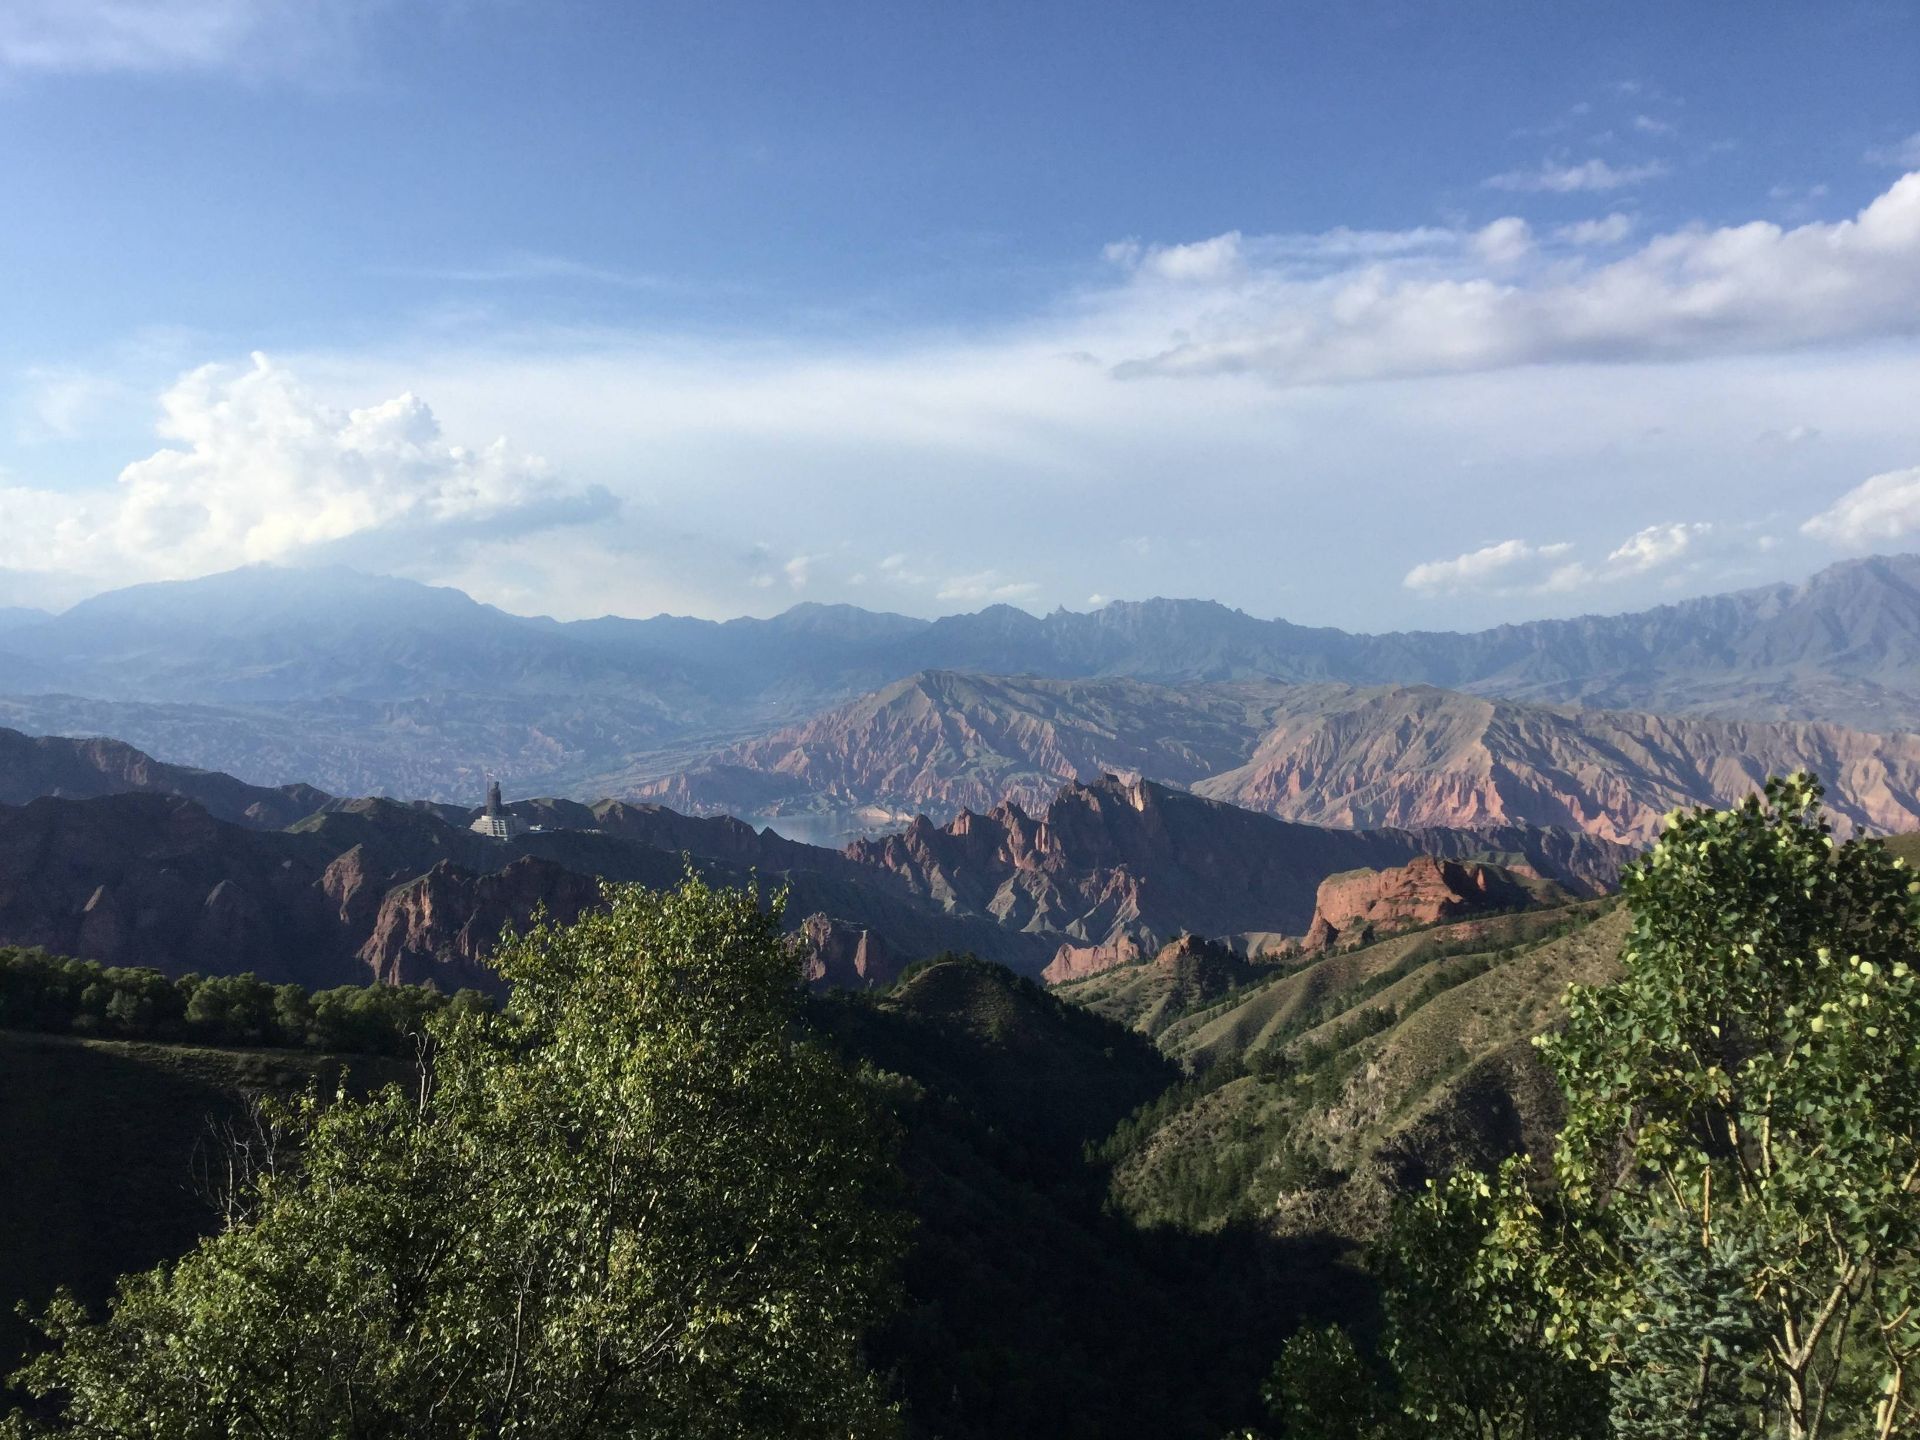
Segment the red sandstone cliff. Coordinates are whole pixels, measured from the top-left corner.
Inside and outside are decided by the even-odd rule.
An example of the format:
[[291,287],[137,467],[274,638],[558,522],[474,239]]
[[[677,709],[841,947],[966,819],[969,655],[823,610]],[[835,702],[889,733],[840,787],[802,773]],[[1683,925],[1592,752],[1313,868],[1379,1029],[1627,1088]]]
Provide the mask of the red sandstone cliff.
[[1496,865],[1422,857],[1387,870],[1362,870],[1333,876],[1322,882],[1316,894],[1314,915],[1303,945],[1308,951],[1333,947],[1348,938],[1377,938],[1394,932],[1487,913],[1520,909],[1539,903],[1546,886],[1526,883],[1521,876]]

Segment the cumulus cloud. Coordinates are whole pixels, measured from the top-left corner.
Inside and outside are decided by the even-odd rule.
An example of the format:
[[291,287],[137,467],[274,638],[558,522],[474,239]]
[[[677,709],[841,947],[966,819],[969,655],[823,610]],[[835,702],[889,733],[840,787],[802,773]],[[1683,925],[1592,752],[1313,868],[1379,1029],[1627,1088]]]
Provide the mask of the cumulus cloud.
[[171,444],[124,468],[113,491],[79,496],[17,487],[0,493],[0,563],[141,578],[186,576],[251,563],[297,560],[383,540],[409,546],[586,520],[605,514],[615,503],[606,492],[562,488],[546,463],[499,440],[476,450],[447,442],[429,405],[409,393],[363,409],[338,410],[310,394],[290,372],[257,353],[243,370],[210,364],[183,376],[162,398],[158,434]]
[[[1356,264],[1326,275],[1301,275],[1283,264],[1259,265],[1181,305],[1160,291],[1170,344],[1119,363],[1120,377],[1249,373],[1283,383],[1303,384],[1484,371],[1534,364],[1652,360],[1785,349],[1834,341],[1920,333],[1920,172],[1904,176],[1852,218],[1786,228],[1764,221],[1719,228],[1692,227],[1664,234],[1610,263],[1540,263],[1513,277],[1496,279],[1467,262],[1475,247],[1462,242],[1453,257]],[[1240,254],[1259,255],[1259,245],[1242,240]]]
[[1641,574],[1673,564],[1687,555],[1699,540],[1712,532],[1713,526],[1707,523],[1668,523],[1648,527],[1636,533],[1609,554],[1606,562],[1610,571],[1617,575]]
[[1525,219],[1509,216],[1494,220],[1477,232],[1473,239],[1474,249],[1485,261],[1497,266],[1511,265],[1526,257],[1533,250],[1533,235]]
[[1717,532],[1711,523],[1668,522],[1645,527],[1615,547],[1601,561],[1591,564],[1573,557],[1574,546],[1568,541],[1536,546],[1518,538],[1492,544],[1450,559],[1426,562],[1413,567],[1402,580],[1405,588],[1434,593],[1532,594],[1539,595],[1563,593],[1674,569],[1697,555],[1703,541]]
[[1569,541],[1536,546],[1518,538],[1494,543],[1450,559],[1420,563],[1407,572],[1402,585],[1413,590],[1438,592],[1502,590],[1537,587],[1549,582],[1573,547]]
[[1577,163],[1544,162],[1536,169],[1507,171],[1488,178],[1484,183],[1489,188],[1507,191],[1564,194],[1613,191],[1663,177],[1669,173],[1666,165],[1658,160],[1617,167],[1604,159],[1595,158]]
[[1104,255],[1110,261],[1142,274],[1177,283],[1210,283],[1229,279],[1243,270],[1242,237],[1237,230],[1194,243],[1160,246],[1143,246],[1137,241],[1116,242],[1105,247]]
[[1842,496],[1833,506],[1805,521],[1800,530],[1811,537],[1849,549],[1869,549],[1920,531],[1920,467],[1876,474]]

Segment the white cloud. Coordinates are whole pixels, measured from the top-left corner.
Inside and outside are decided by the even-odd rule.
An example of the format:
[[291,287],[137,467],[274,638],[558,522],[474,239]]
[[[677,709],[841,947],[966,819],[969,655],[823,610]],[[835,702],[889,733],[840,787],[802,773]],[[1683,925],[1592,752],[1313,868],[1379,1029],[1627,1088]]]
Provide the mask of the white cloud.
[[250,563],[289,561],[383,543],[412,547],[507,526],[519,531],[605,515],[614,502],[608,494],[562,488],[543,460],[513,449],[503,438],[477,450],[446,442],[430,407],[409,393],[363,409],[337,410],[308,393],[290,372],[257,353],[246,370],[209,365],[187,374],[162,396],[158,434],[173,443],[125,467],[114,490],[76,496],[25,487],[0,492],[0,564],[105,575],[118,580],[188,576]]
[[0,6],[0,69],[80,73],[241,70],[251,72],[330,61],[339,53],[351,28],[375,0],[8,0]]
[[1834,505],[1803,523],[1801,531],[1814,538],[1849,549],[1869,549],[1881,543],[1896,541],[1920,531],[1920,467],[1874,475],[1841,497]]
[[1406,588],[1427,592],[1548,595],[1566,593],[1674,569],[1697,554],[1702,541],[1716,532],[1713,524],[1673,522],[1645,527],[1612,549],[1601,562],[1591,564],[1571,557],[1575,547],[1568,541],[1537,546],[1519,538],[1492,544],[1447,560],[1425,562],[1410,569],[1402,581]]
[[1536,169],[1508,171],[1488,178],[1484,183],[1487,187],[1506,191],[1564,194],[1613,191],[1663,177],[1670,172],[1664,162],[1654,161],[1616,167],[1604,159],[1594,158],[1578,163],[1546,161]]
[[1920,131],[1916,131],[1902,140],[1868,150],[1864,158],[1868,163],[1891,166],[1905,170],[1920,169]]
[[1495,543],[1447,560],[1424,562],[1413,567],[1403,578],[1405,588],[1424,591],[1503,590],[1514,587],[1531,588],[1544,584],[1559,567],[1562,558],[1573,548],[1569,541],[1536,546],[1517,538]]
[[1143,246],[1137,241],[1116,242],[1105,247],[1103,254],[1108,261],[1138,273],[1177,283],[1214,283],[1231,278],[1243,270],[1242,237],[1237,230],[1194,243],[1163,246]]
[[1477,232],[1473,238],[1474,249],[1482,259],[1496,266],[1508,266],[1525,258],[1533,250],[1533,235],[1525,219],[1509,216],[1494,220]]
[[1607,568],[1615,575],[1641,574],[1666,567],[1685,557],[1701,538],[1712,532],[1710,523],[1667,523],[1644,528],[1617,547],[1607,557]]
[[1121,376],[1251,373],[1284,383],[1306,384],[1479,371],[1553,362],[1612,362],[1787,349],[1833,341],[1920,333],[1920,171],[1903,177],[1851,219],[1786,228],[1762,221],[1715,229],[1692,227],[1653,237],[1638,249],[1605,264],[1540,264],[1511,279],[1496,280],[1456,257],[1451,263],[1422,258],[1351,266],[1332,275],[1301,278],[1282,265],[1263,266],[1181,303],[1162,292],[1135,297],[1144,317],[1161,308],[1164,343],[1116,366]]
[[1588,248],[1604,248],[1622,243],[1631,235],[1636,223],[1631,216],[1616,212],[1603,217],[1584,220],[1557,227],[1553,233],[1555,238],[1572,245]]
[[804,588],[810,579],[811,566],[818,557],[807,555],[796,555],[787,561],[783,567],[788,584],[796,590]]

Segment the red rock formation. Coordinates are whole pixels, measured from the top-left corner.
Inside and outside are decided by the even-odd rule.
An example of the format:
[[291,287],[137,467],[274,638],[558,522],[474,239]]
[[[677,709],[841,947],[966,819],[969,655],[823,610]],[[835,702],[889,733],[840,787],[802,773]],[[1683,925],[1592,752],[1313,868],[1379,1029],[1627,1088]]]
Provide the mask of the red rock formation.
[[1111,943],[1088,946],[1062,944],[1042,974],[1042,979],[1049,984],[1059,984],[1093,975],[1118,966],[1137,962],[1146,954],[1139,942],[1130,935],[1122,935]]
[[525,855],[496,872],[478,875],[443,860],[422,876],[385,894],[372,933],[356,952],[382,983],[432,983],[447,991],[466,986],[497,987],[499,981],[484,961],[505,928],[525,929],[538,910],[565,924],[601,900],[599,881]]
[[870,988],[890,984],[905,966],[903,960],[876,931],[817,912],[803,920],[795,938],[803,952],[803,970],[807,983],[816,988]]
[[1528,887],[1514,872],[1488,864],[1420,857],[1405,865],[1385,870],[1359,870],[1329,877],[1317,889],[1313,919],[1302,947],[1308,950],[1331,948],[1349,936],[1378,938],[1395,932],[1483,913],[1521,909],[1539,902],[1539,885]]
[[1061,980],[1119,962],[1122,941],[1147,954],[1172,934],[1302,933],[1313,919],[1313,896],[1322,879],[1347,869],[1396,867],[1422,854],[1526,853],[1538,867],[1590,890],[1610,881],[1625,853],[1593,839],[1512,828],[1493,831],[1346,831],[1294,825],[1153,784],[1108,777],[1093,785],[1068,785],[1038,817],[1009,802],[983,815],[964,811],[944,828],[920,817],[902,833],[848,846],[848,857],[896,876],[910,891],[956,914],[984,916],[1021,932],[1058,937],[1047,976]]

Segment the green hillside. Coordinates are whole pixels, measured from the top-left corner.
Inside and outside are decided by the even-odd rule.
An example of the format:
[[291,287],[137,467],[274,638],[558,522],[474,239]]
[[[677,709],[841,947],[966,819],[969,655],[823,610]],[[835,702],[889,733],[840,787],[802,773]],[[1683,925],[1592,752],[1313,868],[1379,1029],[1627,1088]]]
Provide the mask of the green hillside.
[[1558,1120],[1558,1093],[1532,1051],[1529,1037],[1552,1024],[1567,984],[1602,980],[1616,962],[1628,917],[1603,902],[1433,929],[1319,959],[1176,1021],[1157,1037],[1163,1052],[1188,1062],[1195,1076],[1122,1123],[1103,1147],[1116,1205],[1137,1222],[1209,1229],[1252,1221],[1282,1233],[1363,1236],[1374,1231],[1394,1195],[1461,1164],[1488,1165],[1515,1151],[1543,1147]]

